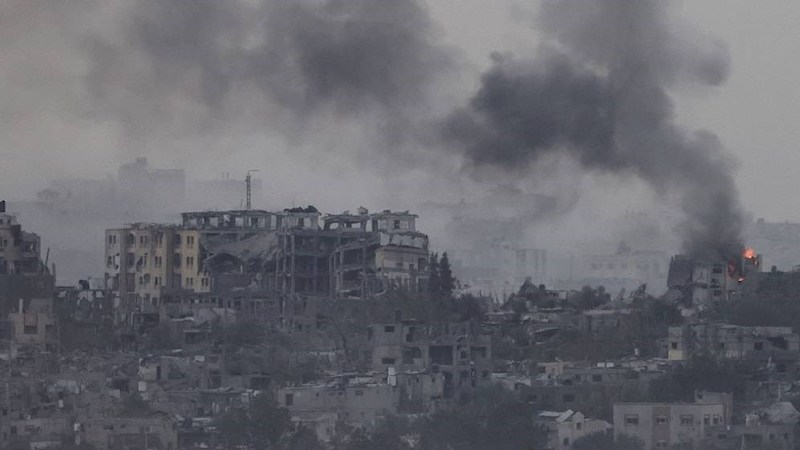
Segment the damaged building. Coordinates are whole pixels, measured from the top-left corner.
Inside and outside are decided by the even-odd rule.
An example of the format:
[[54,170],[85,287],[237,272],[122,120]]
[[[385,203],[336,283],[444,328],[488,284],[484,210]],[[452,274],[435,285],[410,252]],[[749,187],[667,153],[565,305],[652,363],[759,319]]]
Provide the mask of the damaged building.
[[740,326],[723,323],[697,323],[668,328],[668,359],[673,360],[686,360],[699,353],[711,354],[725,359],[758,361],[764,365],[768,363],[775,364],[778,372],[786,372],[787,364],[794,363],[800,358],[800,336],[789,327],[771,326]]
[[417,216],[406,211],[396,212],[387,210],[371,214],[363,207],[354,214],[348,212],[324,215],[312,206],[286,209],[278,212],[251,209],[241,210],[184,212],[181,225],[146,224],[140,223],[105,231],[106,288],[116,294],[118,321],[141,331],[168,317],[176,318],[196,314],[197,309],[226,308],[271,318],[285,326],[296,305],[288,304],[304,297],[337,298],[363,298],[398,288],[419,292],[427,285],[428,237],[415,229]]
[[761,271],[761,256],[749,249],[738,258],[728,261],[721,259],[713,260],[689,257],[684,255],[675,255],[670,262],[667,283],[669,297],[681,301],[684,305],[694,307],[701,311],[728,300],[741,289],[741,285],[747,281],[748,276]]
[[305,208],[292,208],[279,212],[247,210],[220,212],[183,212],[183,229],[197,229],[201,235],[201,244],[209,252],[204,264],[216,288],[254,287],[283,296],[350,296],[361,297],[384,291],[395,285],[418,290],[427,281],[428,237],[416,231],[415,214],[386,211],[372,215],[363,207],[355,214],[348,213],[324,215],[312,206]]
[[15,214],[7,213],[5,201],[0,201],[0,312],[3,318],[18,308],[19,299],[30,300],[36,298],[50,298],[55,291],[54,278],[47,266],[47,260],[43,261],[41,257],[41,239],[37,234],[24,231]]
[[444,383],[443,398],[450,399],[469,394],[476,386],[489,384],[491,376],[491,352],[492,336],[484,332],[481,327],[470,322],[429,324],[408,320],[400,322],[374,325],[369,328],[369,344],[371,348],[372,369],[379,372],[396,371],[428,371],[442,374]]

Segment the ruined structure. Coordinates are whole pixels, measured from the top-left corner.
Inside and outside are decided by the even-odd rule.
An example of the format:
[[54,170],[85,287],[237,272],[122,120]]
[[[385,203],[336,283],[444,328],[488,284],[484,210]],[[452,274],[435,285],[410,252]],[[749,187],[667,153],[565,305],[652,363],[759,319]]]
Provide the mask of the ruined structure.
[[479,385],[489,383],[491,371],[491,335],[484,333],[480,327],[469,322],[427,324],[410,320],[395,323],[377,324],[370,327],[369,336],[372,360],[372,369],[380,372],[395,371],[428,371],[442,374],[444,383],[443,399],[451,399],[466,395]]
[[783,372],[787,371],[786,365],[800,359],[800,336],[789,327],[771,326],[740,326],[723,323],[696,323],[675,327],[669,327],[668,339],[669,343],[668,356],[670,360],[686,360],[699,353],[711,354],[721,358],[737,360],[751,360],[765,367],[768,363],[775,364],[778,371]]
[[37,234],[24,231],[16,216],[6,211],[6,201],[0,201],[0,312],[4,319],[11,311],[16,310],[20,299],[29,300],[33,298],[48,298],[54,294],[54,278],[48,269],[46,262],[41,259],[41,240]]
[[302,298],[362,298],[397,288],[420,292],[427,283],[428,237],[416,230],[416,215],[406,212],[383,211],[373,215],[362,207],[355,215],[348,212],[323,216],[315,207],[292,208],[277,212],[257,210],[201,211],[183,213],[181,225],[132,224],[123,228],[107,230],[105,247],[106,285],[119,299],[118,322],[143,330],[168,317],[178,318],[197,314],[197,309],[224,308],[253,314],[281,327],[291,327],[291,316],[304,310]]
[[686,305],[696,308],[701,311],[728,300],[742,288],[741,284],[747,281],[748,277],[761,271],[761,255],[756,254],[752,249],[746,249],[740,257],[729,260],[719,259],[713,260],[677,255],[673,257],[670,263],[667,284],[669,290],[668,295],[681,301]]

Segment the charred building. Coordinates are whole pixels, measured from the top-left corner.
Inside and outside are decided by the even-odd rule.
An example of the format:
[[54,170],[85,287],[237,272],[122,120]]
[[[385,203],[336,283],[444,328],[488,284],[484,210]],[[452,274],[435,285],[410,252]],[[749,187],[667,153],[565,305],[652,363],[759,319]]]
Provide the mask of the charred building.
[[687,305],[703,310],[729,299],[738,292],[742,290],[749,277],[761,271],[761,255],[757,255],[753,250],[747,249],[740,258],[735,258],[727,261],[721,258],[716,260],[696,258],[680,255],[673,257],[670,263],[667,284],[669,295]]
[[41,239],[37,234],[24,231],[17,219],[16,215],[6,212],[6,201],[0,201],[0,310],[4,319],[11,312],[17,309],[19,299],[29,300],[35,298],[51,298],[55,292],[53,276],[47,268],[47,263],[41,259]]

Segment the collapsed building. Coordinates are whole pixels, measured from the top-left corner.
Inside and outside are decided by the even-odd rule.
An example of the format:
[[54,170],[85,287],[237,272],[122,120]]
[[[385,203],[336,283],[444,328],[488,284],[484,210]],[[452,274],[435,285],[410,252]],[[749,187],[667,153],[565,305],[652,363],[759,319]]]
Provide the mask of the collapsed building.
[[157,323],[160,319],[190,314],[198,308],[227,308],[275,318],[282,314],[289,314],[287,301],[307,297],[332,298],[363,298],[398,288],[419,292],[426,287],[428,276],[428,236],[416,230],[416,215],[405,211],[372,213],[362,207],[354,214],[349,213],[323,215],[316,208],[311,206],[280,211],[248,210],[184,212],[181,225],[145,224],[139,223],[106,231],[105,259],[106,263],[106,287],[114,292],[120,304],[118,321],[136,327]]

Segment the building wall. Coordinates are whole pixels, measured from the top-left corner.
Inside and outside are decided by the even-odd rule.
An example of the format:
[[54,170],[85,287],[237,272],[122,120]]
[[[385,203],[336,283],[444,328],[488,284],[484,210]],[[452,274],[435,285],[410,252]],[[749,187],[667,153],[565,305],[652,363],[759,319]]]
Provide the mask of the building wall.
[[278,389],[278,399],[279,405],[288,409],[293,417],[306,418],[313,418],[326,413],[337,413],[342,420],[348,423],[369,427],[375,426],[378,418],[390,414],[396,414],[399,403],[399,390],[387,384],[364,383],[348,385],[323,385],[292,387]]
[[149,309],[156,309],[161,305],[163,296],[185,290],[197,292],[208,292],[211,288],[209,279],[202,271],[203,252],[200,242],[200,232],[196,230],[182,230],[170,225],[135,224],[125,228],[107,230],[105,237],[106,287],[117,293],[121,303],[134,307]]
[[28,301],[21,301],[18,310],[9,314],[9,320],[13,329],[14,344],[18,348],[29,346],[35,347],[42,351],[56,351],[58,347],[58,337],[57,320],[54,312],[52,299],[32,299]]
[[100,449],[144,448],[145,442],[150,449],[169,450],[177,450],[177,425],[167,417],[157,416],[155,417],[103,417],[80,419],[76,421],[77,434],[76,441],[88,444]]
[[725,417],[725,406],[721,404],[665,403],[618,403],[613,406],[614,436],[627,435],[643,440],[645,450],[669,448],[677,444],[685,444],[700,445],[706,434],[706,427],[730,424]]
[[546,450],[569,450],[575,442],[577,440],[585,436],[596,433],[605,433],[610,431],[614,428],[611,424],[605,421],[592,419],[586,419],[582,413],[577,412],[567,419],[560,422],[554,419],[543,421],[537,421],[544,426],[547,432],[547,445]]
[[693,353],[701,351],[707,352],[729,359],[740,359],[777,360],[786,358],[795,359],[800,355],[800,334],[794,333],[791,327],[748,327],[738,326],[721,323],[702,323],[677,327],[670,327],[668,331],[668,358],[672,360],[684,360],[689,358]]

